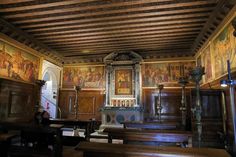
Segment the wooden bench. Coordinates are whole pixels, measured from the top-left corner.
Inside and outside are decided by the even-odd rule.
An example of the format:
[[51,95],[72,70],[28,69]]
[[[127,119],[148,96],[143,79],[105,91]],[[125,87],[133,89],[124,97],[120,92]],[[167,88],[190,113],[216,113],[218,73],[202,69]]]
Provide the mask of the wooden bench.
[[85,134],[85,140],[88,141],[89,141],[90,135],[93,131],[94,133],[94,126],[96,121],[90,120],[85,121],[73,119],[50,119],[49,123],[52,124],[63,124],[65,128],[66,127],[71,127],[76,129],[79,128],[85,129],[84,136]]
[[85,142],[81,142],[76,146],[75,150],[81,151],[85,152],[83,154],[84,157],[168,157],[220,157],[230,157],[230,156],[226,151],[222,149],[204,148],[190,148],[168,147],[149,146],[139,145],[119,144],[101,143]]
[[155,142],[155,144],[167,143],[181,143],[181,145],[185,147],[187,143],[189,148],[190,147],[192,146],[192,132],[186,131],[166,130],[153,130],[137,129],[133,129],[113,128],[105,128],[103,132],[108,133],[108,143],[112,143],[112,139],[122,139],[125,144],[132,142]]
[[[55,157],[61,157],[62,155],[62,136],[61,127],[62,129],[63,125],[56,124],[46,125],[39,125],[34,123],[22,122],[3,121],[0,121],[0,126],[6,130],[14,130],[21,131],[21,133],[22,137],[25,132],[27,140],[34,140],[34,138],[35,137],[37,137],[37,139],[42,139],[40,138],[45,136],[43,135],[47,135],[52,136],[53,142],[52,140],[53,145],[53,149],[52,156]],[[27,133],[29,133],[34,136],[28,136]],[[33,139],[29,139],[32,137]],[[37,156],[37,154],[34,155]],[[32,152],[28,153],[29,154]],[[36,142],[38,142],[37,140]],[[26,142],[27,144],[27,141]]]
[[159,122],[140,122],[138,121],[130,122],[126,121],[128,122],[121,122],[122,125],[123,123],[124,128],[135,128],[150,129],[168,130],[176,130],[180,127],[179,126],[177,123],[173,122],[157,123]]
[[0,133],[0,151],[1,157],[7,157],[7,153],[10,146],[11,140],[17,136],[17,134],[13,133]]
[[54,156],[53,152],[49,149],[46,148],[42,149],[38,149],[33,147],[17,146],[11,146],[9,151],[8,154],[11,157],[52,157]]

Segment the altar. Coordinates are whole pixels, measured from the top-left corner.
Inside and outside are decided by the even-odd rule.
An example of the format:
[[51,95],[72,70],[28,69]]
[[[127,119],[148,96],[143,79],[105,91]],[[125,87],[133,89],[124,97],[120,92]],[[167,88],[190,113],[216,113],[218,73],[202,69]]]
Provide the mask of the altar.
[[102,117],[102,127],[106,126],[113,127],[120,127],[124,126],[121,123],[125,121],[143,121],[143,107],[141,103],[141,95],[142,91],[141,86],[141,68],[140,64],[142,60],[141,56],[134,52],[115,52],[110,54],[104,58],[106,73],[106,80],[105,103],[102,109],[101,107]]

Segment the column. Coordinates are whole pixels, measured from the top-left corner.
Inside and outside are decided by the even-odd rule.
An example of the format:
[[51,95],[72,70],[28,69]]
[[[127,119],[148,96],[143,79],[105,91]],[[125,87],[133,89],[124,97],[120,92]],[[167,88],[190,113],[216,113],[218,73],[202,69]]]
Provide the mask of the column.
[[134,76],[135,80],[134,78],[135,84],[134,93],[136,101],[136,105],[140,106],[141,104],[141,72],[140,74],[141,67],[139,63],[136,63],[135,66]]
[[106,93],[105,102],[105,106],[109,106],[110,104],[110,93],[111,79],[111,74],[112,66],[111,65],[107,65],[106,68],[106,91],[105,95]]

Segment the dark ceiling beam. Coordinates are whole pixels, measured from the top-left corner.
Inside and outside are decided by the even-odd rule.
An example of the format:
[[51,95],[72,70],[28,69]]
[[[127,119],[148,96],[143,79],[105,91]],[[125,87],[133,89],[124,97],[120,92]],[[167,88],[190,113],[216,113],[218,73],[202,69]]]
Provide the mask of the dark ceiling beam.
[[[10,12],[25,11],[39,9],[46,9],[48,8],[58,6],[56,7],[61,7],[69,5],[84,4],[90,2],[95,2],[99,0],[75,0],[57,1],[54,2],[52,1],[48,3],[44,3],[40,4],[38,3],[34,0],[1,0],[0,3],[1,4],[10,4],[15,3],[15,6],[8,8],[0,8],[0,12]],[[16,5],[21,2],[34,2],[36,3],[26,4]]]
[[[179,20],[186,19],[191,19],[189,18],[197,19],[197,18],[201,19],[201,18],[205,19],[209,14],[210,13],[200,13],[198,14],[177,15],[169,16],[157,17],[153,17],[142,19],[135,19],[116,21],[110,21],[112,22],[106,21],[108,22],[103,23],[103,25],[106,24],[106,25],[111,27],[115,25],[122,25],[129,26],[129,24],[132,28],[133,24],[135,26],[140,23],[153,23],[152,25],[156,24],[156,25],[160,22],[164,20],[181,19]],[[44,36],[51,35],[57,35],[70,34],[79,33],[81,32],[79,28],[80,27],[90,27],[91,25],[91,24],[87,24],[83,25],[82,24],[75,29],[58,30],[42,32],[30,32],[36,35]],[[97,27],[98,27],[99,23],[92,24],[93,25]]]
[[[164,46],[171,46],[175,45],[186,46],[186,45],[190,46],[192,42],[191,43],[191,40],[187,41],[178,41],[170,43],[165,43],[152,41],[146,42],[128,42],[118,41],[111,43],[96,44],[86,45],[78,45],[78,47],[64,48],[62,49],[67,51],[70,50],[80,50],[93,49],[104,48],[108,48],[108,49],[115,46],[118,47],[125,46],[129,45],[128,46],[138,47],[142,48],[142,46],[156,47],[159,46],[159,47]],[[59,51],[59,49],[56,50]]]
[[[177,32],[167,33],[159,34],[161,33],[152,32],[154,33],[147,32],[146,34],[144,33],[143,32],[142,36],[137,36],[137,34],[132,36],[133,35],[127,35],[125,34],[108,37],[106,36],[100,36],[96,37],[96,36],[80,38],[79,40],[83,40],[100,39],[107,39],[107,38],[115,40],[117,39],[120,40],[120,39],[125,40],[140,39],[147,38],[145,39],[152,38],[161,38],[170,37],[186,35],[195,35],[200,32],[199,31],[198,29],[196,30],[191,30],[183,32],[179,31]],[[59,45],[76,44],[80,44],[80,41],[76,41],[74,42],[69,42],[57,43],[55,42],[51,43],[47,43],[47,45]]]
[[[38,32],[54,30],[69,29],[77,29],[82,27],[79,25],[83,25],[90,24],[89,28],[92,28],[92,26],[97,26],[99,25],[107,22],[111,23],[113,21],[115,22],[119,20],[124,21],[122,20],[127,20],[135,18],[139,18],[141,19],[149,17],[168,16],[178,15],[190,13],[191,14],[204,13],[209,12],[214,9],[211,7],[209,8],[195,8],[176,10],[172,10],[162,11],[150,13],[137,13],[129,15],[125,15],[101,17],[94,17],[93,20],[92,20],[88,18],[81,18],[80,20],[74,19],[63,21],[64,22],[60,21],[54,22],[56,21],[52,21],[49,23],[33,23],[26,25],[20,25],[20,27],[26,30],[30,30],[33,32]],[[181,16],[179,20],[183,19]],[[161,22],[167,22],[165,21],[158,21]],[[112,26],[111,24],[108,26]]]
[[[88,18],[84,18],[78,19],[79,18],[73,19],[64,20],[56,21],[56,20],[44,23],[45,22],[40,22],[25,24],[17,24],[23,29],[30,29],[38,31],[39,30],[48,30],[46,29],[53,30],[55,26],[55,28],[60,27],[63,29],[68,27],[72,29],[75,24],[77,27],[81,24],[92,23],[97,24],[102,23],[99,21],[105,21],[126,19],[135,18],[139,17],[140,18],[148,16],[152,16],[150,17],[165,15],[165,16],[170,15],[180,14],[189,13],[209,12],[214,9],[212,8],[214,7],[207,7],[205,8],[191,8],[175,10],[159,11],[150,12],[146,13],[142,12],[133,14],[128,14],[112,16],[95,16],[92,21],[91,19],[92,17]],[[159,21],[162,22],[166,22],[164,21]]]
[[[195,38],[195,36],[193,35],[189,36],[185,36],[175,37],[177,36],[162,38],[158,38],[160,39],[156,38],[155,39],[153,38],[146,38],[140,39],[136,40],[138,39],[134,39],[130,42],[133,43],[140,43],[138,42],[144,43],[148,42],[159,43],[173,43],[173,42],[175,43],[181,41],[181,42],[185,41],[189,41],[192,42]],[[85,43],[80,42],[80,44],[68,45],[62,45],[56,48],[70,48],[72,46],[73,46],[72,48],[77,48],[75,47],[79,48],[81,44],[82,45],[85,45],[91,43],[96,43],[99,45],[101,45],[105,43],[106,45],[106,43],[110,43],[118,41],[122,42],[121,41],[128,43],[131,41],[127,40],[119,40],[117,39],[118,40],[114,40],[102,41],[100,39],[98,43],[98,40],[97,42],[96,41],[92,42],[83,42]]]
[[[109,39],[120,38],[130,38],[134,36],[138,36],[143,35],[145,36],[155,34],[159,34],[159,36],[166,36],[169,34],[173,34],[172,36],[185,33],[185,32],[189,32],[193,31],[193,35],[195,31],[200,31],[201,27],[191,27],[189,28],[181,28],[166,30],[159,30],[161,31],[156,30],[142,31],[128,32],[124,33],[124,32],[108,33],[104,32],[104,34],[99,34],[101,33],[95,34],[97,33],[85,34],[79,34],[79,36],[66,36],[50,39],[52,38],[37,38],[43,41],[44,40],[48,40],[44,42],[48,44],[57,42],[70,43],[77,42],[86,43],[86,41],[93,41],[93,39],[96,43],[99,38],[99,42],[102,42],[103,39],[105,39],[105,41],[109,41]],[[84,40],[85,39],[87,40]]]
[[[138,39],[134,39],[130,42],[132,43],[135,42],[137,43],[141,41],[142,42],[152,42],[156,43],[154,42],[163,43],[169,43],[181,41],[181,42],[184,41],[192,41],[190,42],[194,41],[195,37],[194,35],[183,35],[185,36],[181,36],[177,37],[179,36],[168,37],[162,38],[163,37],[157,38],[148,38]],[[115,40],[109,39],[111,40],[103,40],[105,41],[100,40],[96,42],[97,41],[85,42],[80,42],[80,44],[72,44],[68,45],[70,44],[62,45],[61,46],[59,45],[55,46],[55,48],[68,48],[72,46],[73,47],[79,47],[81,45],[91,44],[92,43],[101,45],[105,43],[110,43],[118,41],[118,42],[121,41],[128,43],[131,41],[127,40],[121,40],[117,39]]]
[[[102,51],[108,49],[118,49],[122,47],[124,48],[135,49],[138,47],[140,49],[157,49],[169,47],[181,47],[185,48],[187,47],[189,48],[191,44],[190,42],[178,42],[180,43],[166,45],[156,44],[151,44],[153,43],[147,44],[126,44],[121,43],[114,45],[98,46],[90,46],[92,47],[86,50],[91,50],[91,52]],[[62,55],[64,51],[65,52],[67,52],[63,54],[65,54],[69,52],[74,52],[81,53],[80,49],[86,49],[82,47],[83,48],[77,49],[79,48],[66,48],[62,49]],[[57,51],[60,52],[60,50]]]
[[[193,28],[200,27],[200,28],[205,24],[202,22],[193,22],[191,23],[184,23],[178,24],[178,23],[166,25],[159,25],[158,23],[154,25],[144,26],[138,26],[138,23],[136,26],[130,25],[125,25],[126,27],[123,26],[123,27],[119,29],[115,28],[116,29],[112,28],[106,27],[105,28],[99,27],[92,29],[79,29],[73,30],[73,33],[69,33],[61,34],[57,35],[55,34],[52,36],[50,36],[50,39],[55,39],[60,40],[60,36],[62,39],[66,39],[62,36],[64,35],[65,36],[68,34],[68,35],[75,34],[85,35],[87,33],[91,34],[93,33],[97,35],[100,34],[107,34],[122,33],[126,33],[150,31],[156,31],[165,30],[167,31],[175,29]],[[36,33],[32,33],[32,34],[40,36],[41,37],[46,36],[48,35],[43,35],[42,33],[38,32]],[[74,38],[65,38],[68,40],[72,40]],[[63,32],[65,31],[61,30],[59,31]],[[32,31],[27,31],[30,32]]]
[[0,3],[1,5],[5,5],[14,4],[27,2],[31,2],[34,0],[1,0]]
[[[127,14],[127,15],[133,12],[142,11],[146,11],[154,9],[152,8],[161,9],[172,9],[180,7],[190,7],[207,4],[216,4],[215,0],[206,0],[202,1],[195,1],[180,3],[174,3],[162,5],[157,5],[149,6],[145,5],[141,7],[139,6],[135,7],[125,8],[113,9],[107,10],[104,8],[98,11],[96,10],[92,10],[84,9],[90,17],[91,16],[109,16],[113,14],[122,14],[120,13]],[[81,9],[78,9],[78,12],[63,14],[54,13],[53,15],[46,14],[45,16],[38,16],[32,12],[30,14],[31,17],[22,16],[25,14],[18,14],[18,16],[13,18],[6,15],[2,17],[6,19],[12,22],[14,24],[24,24],[36,22],[48,22],[58,20],[64,20],[73,18],[77,18],[81,16],[84,17],[88,17],[86,15],[86,13],[81,12]],[[61,11],[65,10],[59,8],[60,12]],[[145,0],[144,0],[145,3],[150,2]]]

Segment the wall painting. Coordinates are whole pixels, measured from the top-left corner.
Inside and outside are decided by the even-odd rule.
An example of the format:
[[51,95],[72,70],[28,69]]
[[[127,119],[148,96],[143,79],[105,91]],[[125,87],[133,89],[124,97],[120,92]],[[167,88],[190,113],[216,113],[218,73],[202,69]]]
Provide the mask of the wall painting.
[[203,76],[204,78],[204,82],[208,82],[208,81],[212,80],[212,61],[211,57],[212,59],[211,55],[210,46],[208,46],[203,52],[201,56],[202,60],[202,66],[205,67],[205,75]]
[[213,56],[215,71],[215,76],[216,78],[221,76],[227,72],[227,59],[230,59],[231,69],[235,69],[236,67],[236,39],[233,35],[234,29],[230,22],[230,24],[216,37],[216,38],[213,42]]
[[38,80],[39,71],[39,67],[40,61],[39,57],[33,55],[25,51],[0,40],[0,76],[6,78],[29,82],[33,83],[37,78]]
[[102,66],[88,66],[84,67],[72,66],[70,67],[64,67],[63,70],[63,78],[62,87],[65,88],[72,88],[76,85],[80,85],[83,88],[104,88],[104,67]]
[[[143,87],[155,87],[160,83],[172,83],[177,84],[179,77],[183,75],[185,76],[189,75],[189,71],[193,68],[195,67],[195,62],[173,62],[169,63],[151,63],[143,64],[142,67],[142,83]],[[181,73],[181,66],[184,70],[182,75]]]
[[118,95],[132,95],[132,69],[122,69],[118,70],[115,70],[115,94]]

